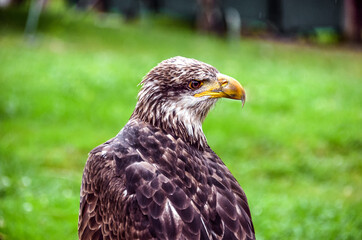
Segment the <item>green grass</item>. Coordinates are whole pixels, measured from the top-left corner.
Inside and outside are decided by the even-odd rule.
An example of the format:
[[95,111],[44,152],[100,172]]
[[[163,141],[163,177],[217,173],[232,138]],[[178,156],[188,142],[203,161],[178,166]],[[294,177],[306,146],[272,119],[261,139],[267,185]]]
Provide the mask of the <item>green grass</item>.
[[362,239],[362,110],[362,52],[332,48],[321,48],[243,39],[236,42],[198,34],[179,23],[157,19],[126,23],[115,17],[106,17],[102,20],[93,14],[87,13],[64,12],[61,8],[51,8],[41,17],[38,35],[35,42],[24,41],[23,30],[26,11],[0,10],[0,239],[76,239],[79,192],[82,172],[89,150],[115,135],[127,121],[135,105],[139,82],[146,73],[161,60],[177,55],[195,58],[214,65],[222,72],[239,80],[247,90],[247,101],[243,110],[240,103],[229,100],[221,100],[209,115],[204,124],[204,131],[211,146],[233,172],[247,194],[258,239]]

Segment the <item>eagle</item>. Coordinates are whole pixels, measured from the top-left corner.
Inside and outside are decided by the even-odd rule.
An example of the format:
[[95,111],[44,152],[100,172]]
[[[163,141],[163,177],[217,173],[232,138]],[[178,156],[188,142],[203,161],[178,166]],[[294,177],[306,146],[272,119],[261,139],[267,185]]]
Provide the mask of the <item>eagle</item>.
[[220,98],[226,98],[245,101],[245,91],[239,82],[229,76],[222,74],[212,66],[197,60],[178,56],[162,61],[143,78],[135,108],[128,122],[115,137],[95,148],[90,152],[84,169],[81,187],[78,226],[78,235],[81,240],[98,239],[223,239],[227,240],[238,239],[255,239],[255,233],[246,196],[239,184],[222,161],[209,146],[202,129],[202,123],[209,111]]

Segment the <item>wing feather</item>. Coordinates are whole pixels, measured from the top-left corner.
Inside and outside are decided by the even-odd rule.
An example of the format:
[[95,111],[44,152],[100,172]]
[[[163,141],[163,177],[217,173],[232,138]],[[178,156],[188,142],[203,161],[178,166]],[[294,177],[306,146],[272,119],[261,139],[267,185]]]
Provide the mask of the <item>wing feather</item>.
[[224,164],[210,148],[207,152],[201,153],[189,148],[181,139],[177,139],[149,127],[135,126],[126,128],[116,137],[92,150],[85,167],[82,182],[80,207],[78,227],[79,239],[249,239],[255,239],[254,231],[245,195],[238,184]]

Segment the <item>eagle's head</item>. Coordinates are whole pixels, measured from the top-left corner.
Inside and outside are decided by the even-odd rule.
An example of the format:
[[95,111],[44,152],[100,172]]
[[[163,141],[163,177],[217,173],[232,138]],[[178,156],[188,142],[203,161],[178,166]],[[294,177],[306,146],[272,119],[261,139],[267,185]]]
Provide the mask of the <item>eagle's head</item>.
[[183,57],[174,57],[163,61],[151,70],[144,78],[141,83],[142,87],[138,95],[138,101],[131,118],[141,120],[149,123],[154,126],[158,127],[171,134],[182,139],[187,142],[200,148],[207,147],[207,142],[202,130],[202,123],[211,107],[214,105],[219,98],[227,98],[241,100],[244,105],[245,99],[245,92],[242,86],[234,79],[228,76],[221,74],[217,69],[212,66],[197,60]]

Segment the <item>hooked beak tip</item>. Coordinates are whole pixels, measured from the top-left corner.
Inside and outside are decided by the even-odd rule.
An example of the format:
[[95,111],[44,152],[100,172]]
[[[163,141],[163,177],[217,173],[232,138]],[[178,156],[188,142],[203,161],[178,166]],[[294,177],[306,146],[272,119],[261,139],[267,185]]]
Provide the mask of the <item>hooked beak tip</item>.
[[241,98],[242,105],[242,109],[244,107],[245,103],[246,97],[245,93],[244,93]]

